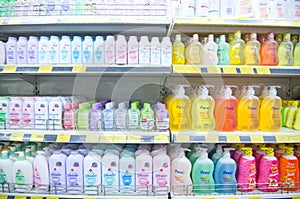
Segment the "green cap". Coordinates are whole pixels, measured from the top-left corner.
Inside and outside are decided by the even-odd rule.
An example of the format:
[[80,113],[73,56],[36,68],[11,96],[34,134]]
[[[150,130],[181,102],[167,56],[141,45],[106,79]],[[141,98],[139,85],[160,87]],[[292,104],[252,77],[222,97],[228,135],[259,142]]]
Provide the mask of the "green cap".
[[147,110],[151,108],[151,105],[148,103],[144,103],[144,109],[148,109]]

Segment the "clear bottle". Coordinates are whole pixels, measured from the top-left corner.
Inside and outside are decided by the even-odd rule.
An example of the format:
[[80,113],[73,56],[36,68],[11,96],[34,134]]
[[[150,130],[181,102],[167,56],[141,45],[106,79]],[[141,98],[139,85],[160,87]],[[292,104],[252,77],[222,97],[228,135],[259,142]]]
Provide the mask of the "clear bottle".
[[144,103],[144,105],[142,109],[141,108],[141,113],[140,122],[141,130],[149,131],[154,130],[155,126],[154,117],[154,113],[149,103]]
[[115,113],[115,129],[120,130],[127,130],[128,120],[128,111],[125,103],[123,102],[122,102],[118,104],[118,108],[116,109],[114,115]]
[[229,53],[230,47],[229,43],[226,42],[226,37],[225,35],[221,35],[220,37],[220,41],[218,45],[217,56],[218,54],[218,65],[229,65],[230,63],[230,58]]
[[185,55],[186,63],[189,64],[201,64],[203,60],[202,59],[203,47],[199,41],[198,34],[194,34],[193,37],[192,43],[187,47],[185,51]]
[[102,112],[102,126],[104,131],[114,130],[114,124],[115,120],[114,115],[114,102],[110,102],[106,104],[105,103],[105,108]]
[[172,52],[172,63],[175,64],[185,64],[185,47],[181,40],[181,36],[180,34],[176,34],[176,38],[174,42],[173,41]]
[[138,130],[140,127],[140,112],[138,108],[138,106],[136,102],[132,102],[134,103],[131,103],[131,107],[128,111],[128,129],[131,130]]
[[208,36],[208,41],[204,46],[204,50],[206,54],[206,55],[203,60],[204,60],[203,64],[205,65],[209,65],[216,66],[218,63],[218,57],[217,53],[218,49],[218,45],[214,42],[214,36],[215,35],[211,34],[209,35]]
[[257,37],[256,33],[251,33],[250,36],[250,40],[246,43],[245,50],[245,56],[246,60],[245,61],[245,65],[259,65],[260,63],[260,44],[258,40],[257,42]]
[[230,64],[233,65],[244,65],[245,63],[245,57],[244,53],[245,43],[241,38],[241,33],[240,31],[236,31],[234,34],[234,38],[230,43]]
[[294,57],[293,59],[294,46],[290,39],[290,33],[284,33],[283,40],[283,41],[279,46],[278,50],[279,64],[277,65],[284,66],[290,66],[294,65]]
[[274,33],[270,32],[267,36],[267,40],[266,41],[262,43],[260,54],[261,60],[261,65],[275,66],[278,65],[279,62],[278,57],[278,45],[276,41],[274,39]]

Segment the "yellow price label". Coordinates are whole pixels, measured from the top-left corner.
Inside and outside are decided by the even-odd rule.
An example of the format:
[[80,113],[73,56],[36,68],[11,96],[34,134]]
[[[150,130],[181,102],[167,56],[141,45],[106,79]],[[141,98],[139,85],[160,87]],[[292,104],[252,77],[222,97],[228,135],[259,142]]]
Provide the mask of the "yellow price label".
[[213,67],[207,67],[207,70],[209,74],[213,74],[218,73],[216,74],[221,74],[221,68],[219,67],[215,67],[211,66]]
[[211,197],[208,198],[206,197],[201,199],[216,199]]
[[0,199],[7,199],[8,197],[8,195],[2,194],[0,194]]
[[293,196],[292,199],[300,199],[300,196]]
[[17,66],[6,66],[4,67],[2,72],[5,73],[15,73],[17,69]]
[[164,142],[168,142],[168,135],[163,133],[159,133],[154,136],[154,141],[155,143]]
[[249,197],[249,199],[262,199],[262,197]]
[[214,143],[218,142],[219,139],[217,135],[206,135],[206,142],[209,143]]
[[174,72],[179,73],[200,73],[200,67],[195,66],[191,65],[174,65],[173,68]]
[[241,17],[237,17],[234,19],[239,20],[248,20],[250,18],[247,16],[239,16]]
[[127,143],[140,143],[141,141],[141,137],[136,135],[129,135],[131,136],[127,136]]
[[35,133],[31,135],[30,140],[32,142],[43,142],[44,140],[44,134],[40,133]]
[[292,135],[288,136],[289,141],[292,142],[297,143],[295,142],[300,142],[300,135]]
[[268,68],[261,66],[263,67],[258,67],[256,68],[257,72],[257,74],[271,74],[270,68]]
[[224,24],[224,18],[213,18],[211,21],[212,24]]
[[254,72],[253,68],[249,67],[240,67],[241,74],[254,74]]
[[112,143],[114,139],[113,136],[101,136],[100,138],[100,142],[107,143]]
[[126,143],[127,137],[124,135],[114,135],[113,138],[113,142],[116,143]]
[[237,74],[237,71],[235,67],[223,67],[223,73],[226,74]]
[[227,142],[232,143],[240,143],[240,139],[239,135],[227,135]]
[[251,143],[264,143],[264,139],[262,135],[250,135]]
[[23,141],[24,133],[12,133],[10,137],[10,141]]
[[17,25],[21,24],[21,19],[19,18],[10,18],[8,22],[9,25]]
[[225,198],[228,199],[239,199],[234,197],[228,197],[230,198]]
[[59,199],[59,197],[55,196],[47,196],[46,199]]
[[184,134],[179,133],[175,135],[176,137],[176,142],[190,142],[190,136],[185,134]]
[[26,196],[14,196],[14,199],[26,199]]
[[4,20],[3,18],[0,18],[0,25],[2,25]]
[[99,142],[100,138],[100,136],[99,135],[90,133],[91,134],[87,134],[86,137],[86,138],[85,142],[90,143],[95,143]]
[[43,197],[41,196],[31,196],[30,199],[43,199]]
[[284,143],[289,141],[289,139],[287,135],[276,135],[276,141],[279,143]]
[[293,26],[300,26],[300,22],[298,21],[294,21],[292,22]]
[[69,142],[71,137],[71,135],[69,134],[58,134],[57,137],[56,142]]
[[39,73],[47,73],[52,72],[52,66],[40,66],[38,70]]
[[87,68],[86,66],[82,66],[78,65],[79,66],[73,66],[72,71],[73,73],[77,73],[86,72]]

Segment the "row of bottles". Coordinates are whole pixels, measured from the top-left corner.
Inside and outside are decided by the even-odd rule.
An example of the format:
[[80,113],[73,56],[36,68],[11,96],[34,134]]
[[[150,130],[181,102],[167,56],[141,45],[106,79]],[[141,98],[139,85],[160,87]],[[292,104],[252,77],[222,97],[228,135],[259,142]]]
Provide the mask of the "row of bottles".
[[226,42],[226,36],[222,35],[214,41],[214,35],[210,34],[207,39],[204,39],[202,43],[200,43],[198,34],[194,34],[192,38],[184,45],[181,39],[181,35],[177,34],[174,42],[173,43],[173,48],[172,59],[173,64],[198,64],[211,66],[220,65],[257,65],[278,66],[276,65],[285,66],[300,66],[300,59],[298,55],[300,51],[300,42],[297,43],[297,37],[294,37],[294,44],[291,40],[290,33],[284,33],[283,39],[279,37],[278,42],[274,38],[274,33],[271,32],[260,38],[260,43],[257,39],[257,33],[252,33],[242,40],[240,31],[236,31],[233,35],[229,35],[229,43]]
[[299,100],[283,100],[282,103],[282,107],[281,111],[282,115],[282,126],[284,127],[291,128],[296,130],[300,130],[300,104]]
[[[213,144],[208,146],[204,144],[197,144],[190,146],[191,150],[182,148],[184,146],[176,145],[170,145],[169,149],[169,153],[171,160],[171,188],[174,193],[181,194],[191,194],[191,192],[198,194],[211,194],[215,192],[221,194],[234,194],[238,190],[242,192],[251,192],[258,189],[263,192],[278,192],[279,190],[292,191],[298,190],[299,176],[299,154],[298,145],[296,151],[293,150],[294,145],[286,146],[282,144],[275,146],[276,145],[254,144],[245,146],[244,144],[221,144],[214,146]],[[190,151],[185,154],[184,151]],[[276,148],[275,154],[273,149]]]
[[170,122],[170,129],[173,131],[183,131],[190,130],[209,131],[214,130],[228,132],[237,130],[244,131],[279,131],[282,125],[281,110],[282,103],[281,98],[277,96],[277,86],[265,86],[260,97],[255,96],[255,86],[243,87],[240,94],[236,94],[236,97],[232,95],[232,87],[237,87],[235,86],[226,85],[215,89],[212,96],[209,95],[208,85],[200,86],[196,94],[191,94],[190,98],[185,93],[184,85],[178,85],[172,89],[173,94],[166,97],[164,101],[169,112]]
[[142,36],[139,42],[136,36],[130,36],[128,42],[124,35],[117,35],[116,41],[114,37],[115,36],[107,35],[105,42],[103,36],[96,36],[95,41],[92,36],[85,36],[83,42],[81,36],[74,36],[72,41],[69,36],[62,36],[61,39],[57,36],[51,36],[50,39],[44,35],[39,38],[30,35],[29,40],[25,37],[22,36],[18,38],[10,37],[5,45],[2,41],[0,47],[3,52],[0,57],[1,62],[0,64],[79,64],[117,64],[121,65],[128,64],[149,64],[170,66],[172,58],[172,44],[169,37],[163,37],[161,43],[158,37],[152,37],[150,43],[148,36]]

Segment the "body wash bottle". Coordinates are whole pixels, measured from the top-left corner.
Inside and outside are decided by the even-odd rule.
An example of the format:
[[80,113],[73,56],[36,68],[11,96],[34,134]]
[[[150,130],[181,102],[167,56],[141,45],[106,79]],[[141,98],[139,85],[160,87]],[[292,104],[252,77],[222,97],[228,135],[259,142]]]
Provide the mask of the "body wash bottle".
[[250,36],[250,40],[246,43],[245,50],[245,59],[246,57],[245,65],[259,65],[260,63],[260,46],[261,46],[258,40],[257,41],[257,37],[256,33],[251,33]]
[[244,65],[245,63],[245,55],[244,53],[245,43],[241,38],[241,33],[240,31],[236,31],[234,34],[234,38],[230,43],[230,64],[233,65]]
[[294,57],[293,59],[294,46],[290,39],[290,33],[284,33],[283,40],[281,44],[280,44],[278,49],[279,63],[278,65],[281,66],[290,66],[294,65]]
[[174,43],[173,41],[172,52],[172,63],[175,64],[185,64],[185,47],[181,40],[181,35],[179,34],[177,34]]

